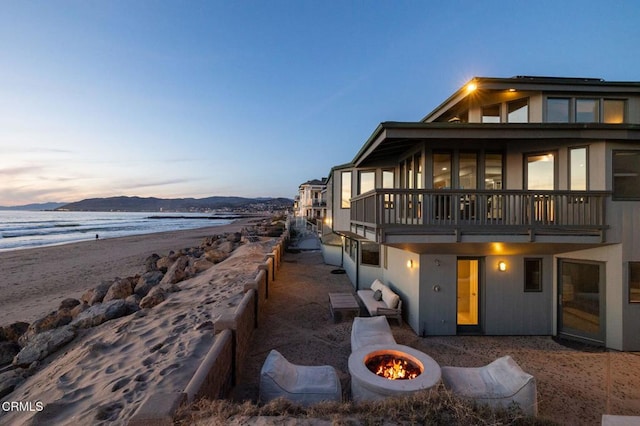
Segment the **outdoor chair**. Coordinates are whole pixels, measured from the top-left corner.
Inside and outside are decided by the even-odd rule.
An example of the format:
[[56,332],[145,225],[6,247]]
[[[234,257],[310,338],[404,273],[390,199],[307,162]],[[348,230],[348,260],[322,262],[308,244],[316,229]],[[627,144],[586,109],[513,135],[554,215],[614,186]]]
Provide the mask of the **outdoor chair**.
[[351,338],[351,348],[352,352],[357,351],[361,347],[380,344],[384,344],[395,345],[396,343],[387,320],[386,316],[376,316],[372,317],[355,317],[352,325]]
[[504,356],[485,366],[476,368],[452,367],[445,366],[441,368],[443,382],[446,388],[451,390],[453,394],[496,408],[508,409],[511,404],[516,403],[525,415],[536,416],[538,411],[536,383],[533,376],[524,372],[516,362],[509,356]]
[[265,403],[274,399],[281,397],[305,406],[312,405],[321,401],[342,401],[342,387],[335,368],[331,366],[304,366],[292,364],[281,354],[275,350],[271,350],[264,363],[260,374],[259,397],[260,402]]

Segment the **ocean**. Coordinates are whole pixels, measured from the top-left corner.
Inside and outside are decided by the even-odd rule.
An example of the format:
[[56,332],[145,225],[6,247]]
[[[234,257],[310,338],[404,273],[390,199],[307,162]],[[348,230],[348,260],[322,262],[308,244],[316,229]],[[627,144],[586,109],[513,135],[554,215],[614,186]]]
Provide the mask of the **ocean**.
[[113,212],[81,212],[59,211],[0,211],[0,251],[23,249],[92,240],[97,236],[101,239],[133,235],[225,225],[234,221],[227,218],[221,219],[206,214],[137,212],[133,213]]

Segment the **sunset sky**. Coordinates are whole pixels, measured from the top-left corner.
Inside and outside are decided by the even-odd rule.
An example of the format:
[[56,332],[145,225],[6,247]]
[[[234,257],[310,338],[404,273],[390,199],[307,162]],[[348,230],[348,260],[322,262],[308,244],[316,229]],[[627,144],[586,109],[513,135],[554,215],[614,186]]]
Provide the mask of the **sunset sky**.
[[381,121],[417,121],[474,76],[499,77],[530,75],[601,78],[611,81],[640,81],[640,1],[314,1],[310,0],[202,1],[58,1],[0,1],[0,206],[112,196],[202,197],[218,195],[294,197],[300,182],[326,176],[332,166],[349,162]]

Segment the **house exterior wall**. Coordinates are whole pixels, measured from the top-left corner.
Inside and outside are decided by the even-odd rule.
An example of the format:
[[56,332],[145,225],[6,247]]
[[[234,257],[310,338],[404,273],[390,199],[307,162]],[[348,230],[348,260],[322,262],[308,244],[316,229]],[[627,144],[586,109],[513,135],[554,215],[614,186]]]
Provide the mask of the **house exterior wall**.
[[457,289],[456,285],[457,275],[456,256],[448,255],[421,255],[419,264],[420,270],[419,319],[419,328],[416,332],[421,336],[438,335],[456,335],[456,311]]
[[[553,282],[553,267],[552,256],[532,256],[542,259],[542,292],[524,292],[524,256],[485,256],[485,279],[481,302],[481,312],[484,312],[484,333],[490,335],[550,335],[553,331],[553,315],[552,302],[554,293]],[[497,266],[500,261],[506,262],[507,270],[503,272],[499,271]]]
[[[421,289],[421,264],[419,255],[391,247],[386,247],[387,263],[388,267],[382,269],[382,281],[386,284],[400,296],[403,304],[403,315],[404,319],[413,330],[420,335],[420,320],[421,302],[419,297]],[[413,260],[413,268],[407,268],[407,261]]]

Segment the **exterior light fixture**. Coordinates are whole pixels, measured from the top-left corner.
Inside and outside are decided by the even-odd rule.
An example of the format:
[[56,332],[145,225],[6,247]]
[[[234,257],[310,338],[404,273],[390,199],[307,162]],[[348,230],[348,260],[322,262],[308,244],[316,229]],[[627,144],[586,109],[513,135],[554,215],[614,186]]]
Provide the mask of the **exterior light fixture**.
[[409,269],[413,268],[413,259],[412,261],[411,259],[407,261],[407,266]]
[[470,93],[476,90],[477,88],[477,84],[472,82],[468,84],[466,88],[467,92]]
[[501,260],[498,264],[498,270],[502,272],[503,272],[507,270],[507,266],[506,262],[502,261]]

